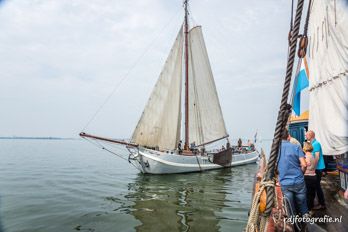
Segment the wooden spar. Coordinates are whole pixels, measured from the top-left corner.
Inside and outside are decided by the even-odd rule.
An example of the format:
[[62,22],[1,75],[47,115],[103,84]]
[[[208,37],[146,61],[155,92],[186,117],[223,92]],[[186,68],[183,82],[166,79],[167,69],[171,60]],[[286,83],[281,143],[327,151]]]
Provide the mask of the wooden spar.
[[184,33],[185,35],[185,139],[184,150],[188,150],[189,148],[189,91],[188,72],[188,12],[187,8],[188,0],[186,0],[184,1],[185,13]]
[[208,142],[197,145],[195,146],[197,147],[204,146],[215,142],[221,140],[225,138],[228,138],[229,136],[230,135],[225,135],[227,136],[224,136],[220,138],[210,141],[208,141]]
[[108,142],[120,144],[128,146],[136,147],[140,146],[138,144],[130,143],[123,141],[107,138],[91,135],[83,132],[82,131],[79,135],[84,138],[90,138],[98,140],[100,140]]

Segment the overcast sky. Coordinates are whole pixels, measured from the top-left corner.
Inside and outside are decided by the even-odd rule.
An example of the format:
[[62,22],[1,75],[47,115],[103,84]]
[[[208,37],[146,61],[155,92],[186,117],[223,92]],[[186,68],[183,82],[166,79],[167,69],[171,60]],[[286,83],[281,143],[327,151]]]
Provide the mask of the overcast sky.
[[[131,136],[149,95],[156,81],[183,19],[182,0],[48,0],[9,0],[0,2],[0,136],[47,136],[76,137],[119,82],[131,70],[126,79],[85,131],[101,135],[122,138]],[[232,138],[251,138],[257,129],[262,138],[272,138],[284,79],[286,61],[291,0],[190,0],[191,23],[202,25],[205,40],[228,132]]]

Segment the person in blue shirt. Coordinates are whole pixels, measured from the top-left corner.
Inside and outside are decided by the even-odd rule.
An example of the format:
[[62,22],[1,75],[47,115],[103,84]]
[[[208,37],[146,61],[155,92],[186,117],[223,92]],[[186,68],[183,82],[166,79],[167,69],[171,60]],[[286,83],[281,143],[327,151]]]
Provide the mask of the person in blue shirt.
[[306,188],[304,178],[304,173],[306,169],[306,163],[304,154],[300,146],[290,143],[290,136],[287,129],[285,129],[282,134],[282,140],[279,159],[278,164],[279,180],[281,187],[283,195],[289,200],[293,212],[299,212],[304,217],[308,212],[307,202],[306,195]]
[[326,208],[324,195],[321,186],[321,180],[322,174],[325,168],[325,165],[322,151],[321,144],[315,139],[315,135],[314,131],[309,130],[306,134],[306,139],[312,143],[313,149],[312,153],[315,158],[317,163],[316,168],[316,174],[317,178],[316,185],[316,191],[318,199],[319,205],[314,207],[313,209],[324,209]]

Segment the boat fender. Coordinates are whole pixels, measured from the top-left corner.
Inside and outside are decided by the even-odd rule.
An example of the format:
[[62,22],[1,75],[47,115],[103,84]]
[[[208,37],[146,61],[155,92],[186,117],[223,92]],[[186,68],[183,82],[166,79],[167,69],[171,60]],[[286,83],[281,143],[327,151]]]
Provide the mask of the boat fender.
[[[266,209],[266,205],[267,199],[266,191],[265,188],[262,192],[260,197],[259,210],[260,213],[264,213]],[[256,185],[255,186],[255,193],[259,191],[260,187],[260,181],[257,181]]]

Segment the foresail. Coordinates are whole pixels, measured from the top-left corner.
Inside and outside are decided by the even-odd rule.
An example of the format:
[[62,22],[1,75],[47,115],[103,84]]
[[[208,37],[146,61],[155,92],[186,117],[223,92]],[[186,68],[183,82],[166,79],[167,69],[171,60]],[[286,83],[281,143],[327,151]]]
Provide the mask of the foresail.
[[152,92],[145,108],[133,134],[132,138],[132,142],[143,146],[156,147],[160,149],[174,149],[178,144],[180,137],[181,107],[182,61],[183,37],[182,28],[178,34],[174,44],[163,68],[159,78]]
[[322,0],[318,1],[313,1],[313,5],[311,11],[309,25],[309,47],[307,55],[309,55],[309,80],[310,104],[309,129],[313,130],[316,134],[317,139],[321,142],[324,154],[329,155],[336,155],[348,152],[348,52],[348,2],[345,0]]
[[209,60],[202,33],[201,26],[195,27],[189,31],[189,89],[189,139],[191,144],[193,141],[197,145],[211,141],[226,136],[227,134],[218,97]]

